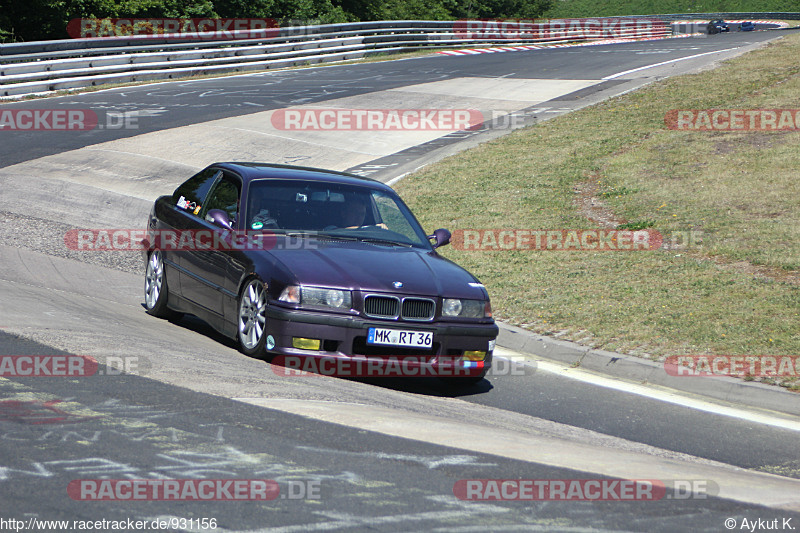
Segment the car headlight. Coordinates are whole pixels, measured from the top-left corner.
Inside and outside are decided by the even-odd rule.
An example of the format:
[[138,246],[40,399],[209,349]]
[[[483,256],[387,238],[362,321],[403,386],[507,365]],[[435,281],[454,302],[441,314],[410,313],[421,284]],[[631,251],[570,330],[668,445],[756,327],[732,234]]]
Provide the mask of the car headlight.
[[278,299],[288,303],[298,303],[302,306],[325,307],[342,310],[349,310],[352,306],[352,299],[351,292],[346,290],[300,286],[287,286]]
[[476,318],[483,318],[491,315],[491,310],[487,316],[486,311],[491,308],[487,306],[488,302],[483,300],[455,299],[446,298],[443,302],[443,315],[453,317]]

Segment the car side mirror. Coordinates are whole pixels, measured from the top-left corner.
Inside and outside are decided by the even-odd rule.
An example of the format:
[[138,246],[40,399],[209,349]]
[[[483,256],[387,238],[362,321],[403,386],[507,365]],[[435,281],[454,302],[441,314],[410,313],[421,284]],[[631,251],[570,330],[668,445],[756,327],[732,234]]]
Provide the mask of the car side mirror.
[[206,220],[215,224],[225,229],[232,230],[232,225],[227,213],[220,209],[211,209],[206,215]]
[[437,248],[446,245],[450,243],[451,236],[451,232],[449,230],[442,228],[435,230],[432,235],[428,236],[428,239],[432,239],[434,241],[432,244],[434,248]]

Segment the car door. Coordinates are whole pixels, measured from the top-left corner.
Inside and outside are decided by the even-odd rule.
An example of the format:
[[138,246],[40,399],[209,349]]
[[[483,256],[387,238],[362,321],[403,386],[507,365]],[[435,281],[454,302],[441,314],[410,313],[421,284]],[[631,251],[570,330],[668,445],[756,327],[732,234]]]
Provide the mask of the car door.
[[[225,211],[232,222],[232,226],[236,229],[239,216],[239,203],[242,186],[241,178],[230,172],[224,170],[222,176],[216,181],[199,213],[197,222],[196,248],[182,253],[181,289],[183,297],[219,316],[223,315],[223,295],[231,292],[227,282],[230,253],[221,243],[231,243],[235,237],[231,233],[212,222],[206,216],[213,208]],[[216,233],[218,238],[210,237]]]
[[159,239],[164,260],[170,291],[182,296],[181,279],[184,252],[176,245],[178,238],[171,239],[167,238],[197,228],[200,212],[207,196],[216,181],[222,174],[221,170],[213,168],[207,168],[193,176],[176,189],[170,202],[157,203],[156,221],[157,229],[161,231]]

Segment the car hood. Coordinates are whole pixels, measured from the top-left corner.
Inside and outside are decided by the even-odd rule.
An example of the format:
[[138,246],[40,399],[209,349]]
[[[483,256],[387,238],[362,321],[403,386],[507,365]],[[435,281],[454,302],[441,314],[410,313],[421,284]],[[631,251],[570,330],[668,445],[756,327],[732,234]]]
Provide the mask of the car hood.
[[[486,298],[485,290],[471,274],[459,266],[434,252],[412,248],[380,245],[360,242],[334,243],[309,241],[306,249],[288,250],[273,250],[272,254],[286,269],[296,283],[305,285],[335,287],[404,294],[480,299]],[[394,287],[395,282],[402,282],[402,287]],[[316,245],[317,249],[307,249]]]

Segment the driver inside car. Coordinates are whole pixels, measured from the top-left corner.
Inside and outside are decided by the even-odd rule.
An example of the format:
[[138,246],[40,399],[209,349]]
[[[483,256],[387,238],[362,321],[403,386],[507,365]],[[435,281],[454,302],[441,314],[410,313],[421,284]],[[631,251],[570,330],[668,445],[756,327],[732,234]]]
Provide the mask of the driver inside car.
[[267,229],[278,229],[279,227],[275,218],[271,216],[269,211],[266,207],[265,202],[268,191],[264,188],[254,188],[251,192],[252,197],[250,200],[250,213],[255,213],[250,220],[249,228],[254,230]]
[[[367,203],[364,198],[357,196],[350,201],[345,203],[342,207],[341,219],[342,221],[340,226],[346,229],[356,229],[364,226],[367,218]],[[389,229],[384,223],[373,224],[383,229]]]

